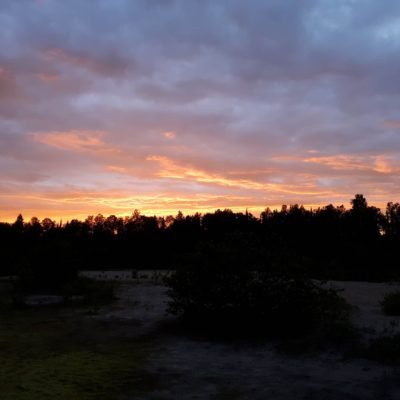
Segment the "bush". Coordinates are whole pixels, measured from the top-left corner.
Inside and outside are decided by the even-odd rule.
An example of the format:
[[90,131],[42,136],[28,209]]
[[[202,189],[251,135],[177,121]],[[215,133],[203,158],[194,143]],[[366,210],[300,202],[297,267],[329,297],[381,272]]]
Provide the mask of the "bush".
[[115,299],[115,283],[110,281],[97,281],[84,277],[79,277],[64,286],[62,292],[67,301],[77,297],[83,296],[85,300],[90,303],[106,303]]
[[387,315],[394,316],[400,316],[400,291],[394,291],[396,292],[391,292],[386,294],[380,304],[381,304],[382,311]]
[[168,311],[176,315],[181,315],[184,322],[203,331],[210,332],[221,332],[233,334],[277,334],[281,337],[303,334],[322,327],[326,328],[341,321],[348,322],[350,308],[344,299],[339,296],[336,290],[322,288],[311,280],[303,276],[293,276],[268,272],[257,272],[225,262],[217,264],[211,261],[178,270],[166,280],[170,299]]
[[55,262],[53,263],[46,262],[41,264],[32,264],[28,263],[19,267],[17,271],[17,284],[18,288],[27,293],[38,293],[61,294],[64,286],[74,281],[77,277],[77,271],[74,267],[60,263]]

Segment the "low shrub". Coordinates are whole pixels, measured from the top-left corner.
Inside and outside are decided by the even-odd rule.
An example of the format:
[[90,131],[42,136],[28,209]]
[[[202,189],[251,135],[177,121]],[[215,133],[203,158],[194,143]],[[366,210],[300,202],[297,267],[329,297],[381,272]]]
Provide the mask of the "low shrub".
[[400,291],[394,291],[396,292],[391,292],[386,294],[380,304],[381,304],[382,311],[387,315],[394,316],[400,316]]
[[68,301],[81,296],[83,297],[85,301],[92,303],[105,303],[115,299],[115,283],[111,281],[97,281],[84,277],[79,277],[65,285],[62,290],[62,293],[66,299]]
[[29,265],[18,268],[17,277],[16,285],[18,289],[25,293],[39,293],[58,294],[62,293],[64,286],[74,281],[77,277],[77,273],[76,269],[68,266],[58,265],[49,266],[44,264],[45,265]]
[[317,329],[329,331],[329,327],[339,322],[348,323],[350,307],[336,290],[323,288],[306,277],[266,272],[256,272],[227,263],[216,264],[211,262],[180,269],[166,279],[170,299],[168,311],[173,314],[180,315],[185,323],[199,330],[209,332],[220,332],[234,334],[263,334],[279,335],[279,337],[301,335]]

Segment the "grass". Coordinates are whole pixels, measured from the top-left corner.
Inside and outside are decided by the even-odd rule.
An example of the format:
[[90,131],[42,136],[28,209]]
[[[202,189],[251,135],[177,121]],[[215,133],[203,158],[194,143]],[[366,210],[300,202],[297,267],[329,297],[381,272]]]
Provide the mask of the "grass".
[[66,400],[115,399],[143,394],[152,389],[155,383],[154,378],[145,372],[146,361],[151,349],[151,341],[138,338],[126,338],[113,334],[111,330],[118,331],[117,321],[110,328],[92,320],[87,321],[75,314],[68,314],[65,309],[55,308],[0,311],[0,355],[1,363],[0,383],[2,400],[42,400],[51,399]]
[[91,351],[76,351],[71,353],[45,355],[39,358],[29,358],[25,360],[7,359],[3,360],[0,382],[3,399],[65,399],[94,399],[109,398],[109,395],[130,391],[128,386],[132,386],[132,377],[135,373],[135,368],[142,357],[135,352],[131,354],[132,360],[120,354],[101,354]]

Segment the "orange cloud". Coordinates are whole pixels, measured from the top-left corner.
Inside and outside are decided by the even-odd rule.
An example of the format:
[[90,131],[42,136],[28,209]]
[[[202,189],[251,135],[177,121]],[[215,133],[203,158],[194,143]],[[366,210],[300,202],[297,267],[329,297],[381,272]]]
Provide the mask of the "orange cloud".
[[201,183],[212,184],[232,188],[272,192],[277,192],[294,194],[317,195],[325,194],[328,192],[319,190],[309,184],[297,185],[299,186],[281,184],[268,182],[268,183],[254,181],[247,179],[238,179],[228,178],[221,175],[210,173],[206,171],[190,167],[183,166],[164,156],[153,155],[147,157],[146,160],[151,161],[155,161],[159,163],[162,168],[155,174],[162,178],[185,180],[193,181]]
[[400,170],[391,164],[388,157],[384,155],[365,156],[343,155],[337,155],[335,156],[328,156],[305,158],[302,162],[308,163],[321,164],[330,167],[334,170],[342,170],[365,171],[371,171],[386,174],[391,174]]
[[366,163],[363,157],[348,155],[336,155],[334,156],[330,156],[312,157],[303,159],[303,162],[308,163],[320,164],[325,165],[332,168],[336,170],[349,170],[347,169],[356,170],[368,170],[372,167]]
[[83,131],[73,130],[71,131],[56,131],[48,133],[33,133],[34,140],[45,145],[60,149],[79,152],[88,151],[108,153],[113,152],[111,153],[119,152],[119,150],[108,146],[103,140],[104,132],[96,131]]
[[387,160],[382,156],[378,157],[376,157],[375,161],[374,170],[378,172],[385,173],[392,173],[393,171]]
[[111,165],[107,165],[106,168],[106,170],[113,172],[122,173],[126,173],[127,171],[127,169],[123,167],[119,166]]

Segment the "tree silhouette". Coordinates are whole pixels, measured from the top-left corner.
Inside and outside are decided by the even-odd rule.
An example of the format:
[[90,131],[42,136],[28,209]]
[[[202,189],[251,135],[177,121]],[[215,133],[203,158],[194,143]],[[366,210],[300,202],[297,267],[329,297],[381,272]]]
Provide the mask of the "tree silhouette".
[[306,274],[316,278],[333,279],[391,279],[400,275],[397,255],[400,237],[400,203],[388,203],[384,215],[376,207],[370,206],[363,194],[356,194],[350,203],[352,207],[347,210],[343,205],[336,207],[331,204],[312,210],[306,210],[301,204],[284,205],[278,210],[265,209],[258,218],[248,212],[234,212],[230,209],[218,210],[204,214],[184,215],[181,211],[175,216],[159,217],[142,215],[138,210],[134,210],[131,216],[122,218],[116,216],[90,215],[84,221],[72,220],[63,225],[55,224],[50,218],[44,218],[41,222],[36,218],[32,218],[29,223],[25,223],[21,213],[13,224],[0,224],[0,247],[9,271],[17,272],[22,268],[36,268],[44,254],[48,254],[51,266],[57,271],[58,265],[89,268],[159,268],[174,269],[180,265],[188,265],[204,255],[212,265],[212,254],[204,249],[211,247],[226,249],[226,253],[236,254],[235,260],[258,270],[278,270]]
[[18,233],[22,233],[24,229],[24,219],[22,215],[23,214],[19,214],[16,219],[12,226],[14,231],[14,232]]

